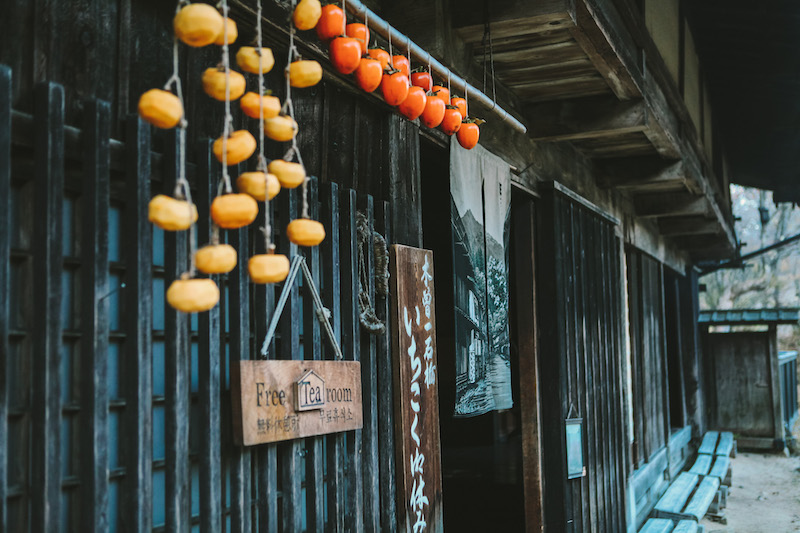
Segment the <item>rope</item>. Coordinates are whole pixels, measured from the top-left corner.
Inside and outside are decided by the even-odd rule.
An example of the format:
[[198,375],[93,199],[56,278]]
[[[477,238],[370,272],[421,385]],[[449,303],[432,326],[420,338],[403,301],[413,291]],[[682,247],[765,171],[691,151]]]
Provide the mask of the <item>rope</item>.
[[223,177],[218,189],[218,195],[224,192],[229,194],[233,191],[228,171],[227,156],[227,141],[231,133],[232,119],[230,100],[230,68],[228,38],[228,26],[227,22],[229,10],[227,0],[220,0],[218,7],[221,7],[223,16],[225,22],[223,30],[222,63],[225,74],[225,114],[222,141],[222,161]]
[[[178,132],[179,142],[178,165],[178,174],[173,194],[177,198],[186,200],[191,220],[194,210],[194,206],[191,196],[190,186],[186,177],[186,130],[188,123],[185,118],[185,109],[181,81],[179,75],[179,42],[176,36],[173,41],[173,72],[163,89],[168,90],[174,85],[179,100],[184,111],[184,115],[181,119]],[[189,229],[190,260],[189,271],[183,274],[180,278],[194,277],[196,272],[195,259],[196,244],[194,231]],[[179,0],[176,7],[176,13],[180,11],[181,6],[185,4],[186,0]]]
[[263,172],[265,177],[264,221],[264,227],[262,228],[265,244],[265,253],[271,253],[275,247],[272,243],[272,231],[270,215],[269,199],[267,191],[268,185],[267,172],[268,174],[267,164],[264,152],[264,117],[263,113],[264,81],[262,62],[262,52],[263,48],[262,31],[262,4],[261,0],[257,0],[257,14],[256,35],[258,51],[258,71],[259,113],[259,152],[257,166],[257,170]]
[[[346,7],[346,0],[342,0],[343,21],[342,32],[342,36],[346,36],[346,19],[347,17],[346,12],[347,14]],[[295,1],[293,0],[292,5],[294,8]]]
[[[300,55],[294,43],[295,33],[295,29],[294,24],[290,23],[288,61],[284,72],[286,87],[286,98],[282,109],[296,124],[295,115],[291,94],[290,71],[290,65],[294,57]],[[290,161],[292,157],[296,157],[298,163],[305,168],[297,141],[297,131],[295,130],[292,137],[291,146],[284,156],[283,160]],[[307,186],[308,178],[306,178],[302,185],[302,203],[301,218],[309,218],[308,211]],[[296,0],[292,0],[292,12],[296,4]],[[343,0],[343,7],[345,1]]]
[[408,79],[409,83],[409,87],[414,86],[411,82],[411,69],[412,61],[411,63],[410,44],[410,37],[407,36],[407,57],[409,65],[409,75]]
[[361,327],[371,334],[380,335],[385,334],[385,325],[377,316],[371,302],[368,290],[369,286],[369,280],[366,269],[366,261],[364,248],[369,245],[369,241],[372,240],[373,251],[375,259],[374,269],[375,273],[376,292],[384,298],[388,292],[388,252],[384,238],[376,232],[370,231],[367,217],[361,212],[356,212],[359,281],[359,293],[358,297],[360,310],[359,319]]
[[389,54],[390,58],[389,59],[389,63],[392,67],[393,71],[394,70],[393,59],[392,40],[391,35],[391,27],[388,33],[388,40]]

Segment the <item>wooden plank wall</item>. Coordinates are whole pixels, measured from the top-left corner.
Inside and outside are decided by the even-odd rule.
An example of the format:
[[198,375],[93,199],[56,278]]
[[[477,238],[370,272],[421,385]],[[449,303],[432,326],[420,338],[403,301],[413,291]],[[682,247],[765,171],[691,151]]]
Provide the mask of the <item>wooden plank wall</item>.
[[[626,419],[622,403],[622,317],[620,245],[615,233],[615,223],[577,199],[554,188],[544,190],[538,215],[538,299],[541,336],[540,353],[546,354],[541,360],[542,438],[545,487],[544,515],[547,529],[555,531],[615,531],[625,522],[625,481],[627,477]],[[584,477],[567,481],[564,420],[569,417],[583,417],[584,463],[588,474]]]
[[628,301],[630,309],[631,367],[633,384],[632,397],[634,417],[634,449],[633,453],[634,467],[638,468],[649,461],[666,444],[669,431],[669,421],[667,391],[666,346],[663,283],[663,265],[656,260],[633,248],[628,248],[626,255],[628,282]]
[[[263,252],[263,238],[256,227],[223,233],[222,239],[239,250],[239,266],[230,274],[216,277],[221,289],[220,305],[211,312],[189,316],[177,314],[164,304],[165,288],[187,267],[188,235],[168,234],[147,222],[147,204],[154,192],[172,192],[180,147],[175,132],[154,132],[134,115],[114,125],[110,103],[93,98],[81,104],[79,128],[64,124],[65,88],[49,81],[36,87],[33,115],[12,108],[12,70],[0,65],[0,196],[9,200],[0,227],[10,235],[0,241],[0,290],[3,297],[0,366],[0,529],[4,531],[220,531],[393,531],[396,523],[391,365],[388,334],[377,338],[361,331],[359,324],[356,210],[364,211],[371,227],[392,242],[390,227],[394,215],[386,199],[390,181],[418,183],[417,130],[405,127],[399,136],[396,117],[340,87],[324,85],[294,98],[298,113],[307,127],[300,141],[309,168],[325,176],[310,186],[310,214],[323,220],[329,237],[319,249],[298,249],[279,236],[279,251],[304,254],[330,309],[346,358],[362,360],[366,423],[361,431],[243,449],[232,444],[229,395],[231,366],[237,359],[257,357],[278,288],[253,286],[243,272],[250,255]],[[333,352],[323,345],[308,293],[293,289],[269,358],[331,359]],[[206,214],[220,172],[207,138],[188,145],[188,175],[201,213]],[[299,191],[283,192],[274,203],[273,223],[280,231],[299,208]],[[379,316],[388,317],[388,302],[368,287]],[[402,161],[389,172],[388,139],[394,139],[394,157],[405,150]],[[197,230],[199,245],[208,241],[210,227],[202,215]],[[369,280],[375,267],[372,245],[363,249]],[[270,143],[267,154],[283,153],[283,146]],[[236,127],[253,126],[236,116]],[[418,203],[406,202],[411,216]]]

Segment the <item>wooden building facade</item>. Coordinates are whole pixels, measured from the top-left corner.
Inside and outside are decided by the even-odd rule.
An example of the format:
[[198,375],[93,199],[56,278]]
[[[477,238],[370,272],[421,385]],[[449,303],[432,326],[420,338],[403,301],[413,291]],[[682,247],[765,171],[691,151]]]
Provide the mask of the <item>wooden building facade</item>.
[[[153,129],[134,114],[140,93],[162,84],[171,71],[173,3],[141,0],[15,1],[6,7],[7,27],[0,40],[0,531],[398,531],[404,499],[398,473],[391,327],[376,335],[360,327],[359,291],[366,291],[379,319],[389,323],[393,301],[378,285],[380,254],[372,245],[359,248],[358,213],[385,242],[434,250],[443,528],[455,531],[637,531],[706,428],[703,361],[697,334],[697,263],[734,257],[737,249],[730,207],[726,155],[686,14],[678,0],[365,1],[369,8],[526,125],[526,134],[499,118],[494,105],[470,104],[486,120],[479,143],[512,170],[508,295],[513,408],[472,418],[453,417],[456,382],[471,374],[456,353],[486,349],[477,325],[474,338],[455,338],[455,321],[476,318],[454,314],[457,297],[468,307],[472,286],[456,287],[453,268],[466,252],[454,247],[449,205],[449,151],[462,149],[451,137],[407,119],[330,67],[327,49],[312,32],[297,33],[299,53],[324,65],[322,83],[293,93],[300,147],[310,177],[310,216],[324,223],[328,238],[317,248],[298,248],[278,233],[278,251],[304,257],[318,284],[346,359],[361,361],[364,426],[359,430],[246,448],[233,443],[230,370],[240,360],[257,359],[281,287],[251,285],[245,273],[248,257],[265,251],[257,227],[224,232],[224,240],[239,250],[238,268],[215,278],[221,289],[220,305],[209,312],[184,316],[165,304],[165,287],[182,273],[189,254],[189,235],[154,230],[146,218],[151,196],[172,191],[182,148],[178,133]],[[221,173],[209,143],[221,133],[222,105],[204,96],[200,73],[220,59],[218,47],[180,51],[188,123],[187,174],[200,213],[207,213]],[[332,359],[306,290],[293,288],[267,359]],[[278,59],[266,85],[282,100],[291,1],[263,0],[265,42]],[[228,0],[243,45],[255,36],[255,0]],[[301,210],[296,195],[280,195],[272,205],[274,226],[282,228]],[[235,110],[234,127],[256,131],[258,123]],[[195,235],[204,244],[213,231],[202,214]],[[348,19],[363,21],[361,2],[348,2]],[[266,153],[277,158],[287,147],[267,140]],[[578,441],[567,435],[567,420],[579,421]],[[574,441],[582,452],[578,473],[573,473]],[[373,41],[389,46],[377,30]],[[231,167],[234,176],[251,166]]]

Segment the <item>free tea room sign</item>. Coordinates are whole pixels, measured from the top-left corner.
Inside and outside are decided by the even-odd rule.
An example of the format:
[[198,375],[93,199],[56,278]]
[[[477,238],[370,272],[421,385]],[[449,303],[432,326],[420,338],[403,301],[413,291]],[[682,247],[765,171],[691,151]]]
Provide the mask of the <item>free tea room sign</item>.
[[363,428],[360,362],[348,361],[245,360],[233,367],[238,376],[232,376],[232,387],[234,431],[237,442],[246,446]]

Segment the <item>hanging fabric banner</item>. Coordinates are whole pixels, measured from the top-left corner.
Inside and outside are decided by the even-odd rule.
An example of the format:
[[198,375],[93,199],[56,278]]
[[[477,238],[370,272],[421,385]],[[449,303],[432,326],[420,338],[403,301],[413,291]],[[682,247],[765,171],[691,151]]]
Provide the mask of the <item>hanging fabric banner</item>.
[[450,152],[450,180],[453,251],[456,353],[456,393],[454,415],[458,417],[476,416],[494,410],[512,408],[508,319],[508,244],[510,213],[510,169],[506,162],[479,146],[471,150],[463,150],[453,140]]

